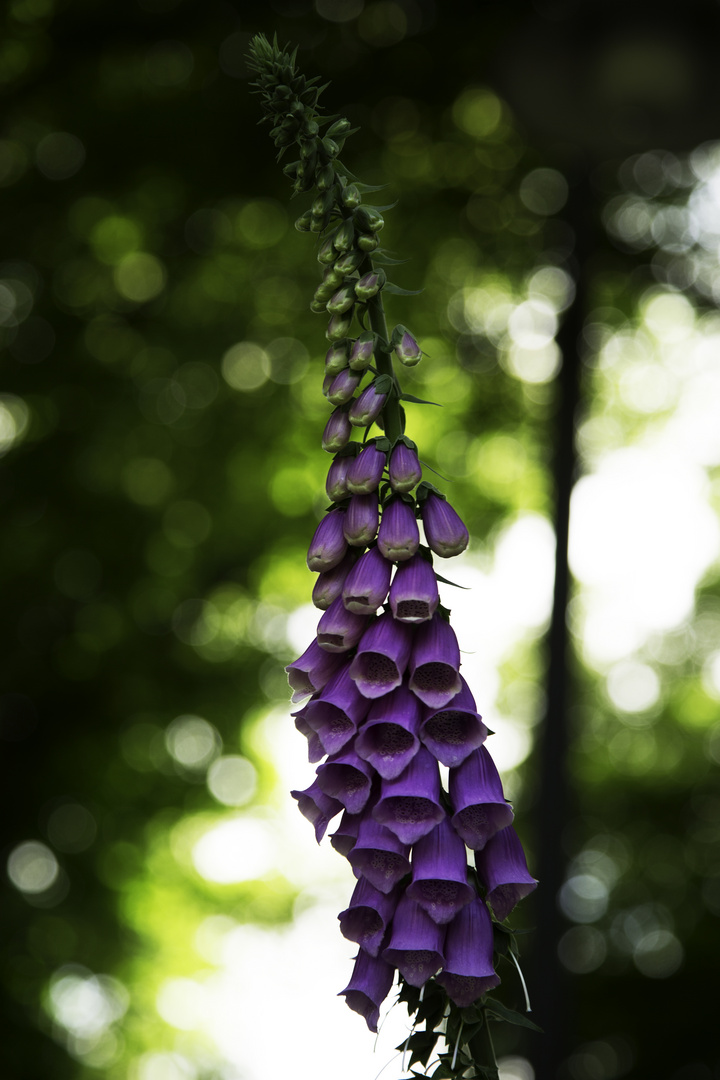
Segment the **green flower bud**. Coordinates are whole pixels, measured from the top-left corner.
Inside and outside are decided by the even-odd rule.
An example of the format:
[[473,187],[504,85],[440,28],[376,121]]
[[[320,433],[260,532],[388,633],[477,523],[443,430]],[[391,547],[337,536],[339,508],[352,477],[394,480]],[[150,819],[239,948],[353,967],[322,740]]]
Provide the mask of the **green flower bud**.
[[318,262],[326,265],[335,262],[336,256],[336,251],[334,245],[334,234],[325,239],[317,255]]
[[338,229],[334,237],[333,243],[336,250],[340,252],[347,252],[352,248],[355,232],[353,221],[347,218]]
[[356,185],[352,184],[343,189],[341,199],[344,206],[353,210],[361,204],[361,195]]
[[309,232],[311,227],[312,216],[310,211],[305,211],[295,222],[295,227],[298,232]]
[[326,137],[320,142],[319,153],[320,157],[323,162],[327,162],[337,157],[340,150],[340,147],[336,141],[330,137]]
[[333,297],[335,291],[334,287],[323,282],[317,286],[313,299],[324,304],[326,304]]
[[381,213],[373,207],[358,207],[353,214],[353,219],[358,230],[364,233],[370,233],[379,232],[384,226],[384,219]]
[[335,292],[327,303],[327,309],[330,314],[341,314],[349,310],[355,302],[355,291],[353,285],[349,284],[343,286]]
[[333,167],[331,164],[327,164],[318,171],[316,179],[316,185],[321,192],[329,189],[333,186],[335,179],[335,172]]
[[350,250],[341,255],[335,262],[334,268],[345,277],[354,272],[363,260],[364,256],[361,252]]
[[313,299],[310,304],[310,309],[312,313],[318,314],[322,314],[326,313],[325,303],[317,300]]
[[332,138],[346,134],[351,129],[351,122],[346,118],[341,118],[334,122],[328,129],[326,135]]
[[336,264],[335,266],[328,266],[323,274],[323,284],[336,288],[343,284],[346,275],[338,271]]
[[367,301],[377,294],[380,289],[385,285],[387,279],[384,270],[381,268],[364,275],[355,285],[355,294],[358,300],[363,301]]
[[353,308],[341,314],[333,314],[329,322],[325,337],[331,342],[336,342],[347,336],[353,321]]
[[373,252],[379,245],[379,238],[375,235],[362,234],[357,239],[357,247],[363,252]]
[[348,366],[348,355],[350,344],[349,339],[342,339],[332,344],[328,350],[325,357],[325,372],[333,377]]
[[375,335],[372,331],[367,331],[356,339],[351,348],[349,359],[349,366],[353,371],[363,372],[372,364]]

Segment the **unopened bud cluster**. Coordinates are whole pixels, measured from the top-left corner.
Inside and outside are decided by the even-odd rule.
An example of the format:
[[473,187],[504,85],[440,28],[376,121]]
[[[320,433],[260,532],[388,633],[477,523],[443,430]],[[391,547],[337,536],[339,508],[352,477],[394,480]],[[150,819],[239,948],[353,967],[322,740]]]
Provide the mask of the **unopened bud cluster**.
[[[442,493],[423,480],[416,444],[404,434],[403,396],[392,363],[413,367],[423,355],[415,336],[403,324],[387,331],[381,296],[388,286],[379,235],[384,223],[381,211],[362,205],[363,187],[337,159],[352,126],[347,120],[325,121],[318,116],[318,87],[295,71],[294,58],[256,37],[250,61],[278,149],[299,146],[299,157],[285,168],[297,192],[318,192],[311,206],[296,222],[299,230],[320,233],[318,256],[324,275],[310,306],[329,315],[323,389],[332,409],[322,435],[322,448],[333,456],[325,482],[329,506],[308,547],[307,566],[318,575],[311,597],[320,614],[315,638],[287,670],[295,704],[310,699],[294,713],[296,727],[308,740],[309,761],[317,763],[316,778],[307,790],[292,792],[320,841],[333,818],[342,815],[330,843],[349,860],[358,881],[347,909],[339,915],[341,932],[360,947],[351,981],[342,993],[373,1030],[397,969],[405,983],[420,988],[433,979],[457,1007],[469,1006],[500,981],[495,969],[493,919],[503,921],[518,901],[535,887],[512,824],[513,813],[485,743],[488,733],[460,669],[460,649],[447,612],[441,605],[433,559],[458,556],[468,546],[468,529]],[[447,791],[441,781],[440,765],[450,770]],[[466,846],[474,852],[474,865],[468,867]]]

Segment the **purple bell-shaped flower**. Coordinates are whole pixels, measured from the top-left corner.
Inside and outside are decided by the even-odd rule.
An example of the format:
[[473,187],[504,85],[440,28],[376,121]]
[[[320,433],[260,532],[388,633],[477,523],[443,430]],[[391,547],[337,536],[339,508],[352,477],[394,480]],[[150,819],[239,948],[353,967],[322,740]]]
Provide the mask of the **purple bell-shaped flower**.
[[432,830],[446,815],[440,801],[440,780],[437,762],[427,750],[421,747],[412,758],[404,771],[396,778],[382,781],[380,796],[372,811],[373,817],[390,830],[404,843],[413,844]]
[[348,665],[344,665],[325,686],[320,696],[312,699],[302,710],[302,716],[307,726],[316,733],[325,752],[329,754],[336,754],[350,741],[367,714],[369,703],[358,690],[356,685],[350,677]]
[[514,816],[512,806],[505,800],[500,777],[489,753],[483,746],[473,752],[456,768],[451,769],[449,775],[449,794],[454,813],[452,823],[456,831],[468,846],[476,850],[481,850],[493,835],[511,824]]
[[497,920],[502,922],[510,913],[517,903],[535,889],[538,883],[529,872],[522,844],[513,827],[509,825],[490,838],[484,848],[475,854],[475,862],[479,877],[487,891],[487,899]]
[[467,1007],[488,991],[499,984],[500,980],[493,968],[493,932],[491,919],[483,900],[479,897],[462,908],[448,926],[445,941],[445,961],[442,972],[437,980],[446,990],[452,1001],[460,1007]]
[[343,529],[345,540],[353,546],[367,546],[376,536],[378,529],[379,512],[376,494],[352,495],[344,518]]
[[420,748],[418,733],[421,717],[421,705],[404,684],[373,702],[364,724],[355,741],[355,751],[371,764],[383,779],[392,779],[400,775]]
[[304,698],[321,690],[344,662],[344,657],[338,654],[332,654],[321,648],[314,638],[310,645],[300,657],[285,667],[290,687],[293,692],[291,700],[295,704]]
[[444,947],[445,931],[421,907],[406,894],[400,899],[392,921],[391,937],[387,946],[382,953],[384,959],[398,968],[406,982],[418,988],[428,981],[445,964]]
[[412,629],[406,625],[395,621],[390,612],[384,612],[368,628],[360,641],[356,655],[350,666],[350,675],[356,682],[361,693],[368,698],[379,698],[401,684],[410,654],[412,641]]
[[439,598],[437,580],[432,566],[421,554],[417,553],[411,558],[401,563],[396,572],[390,592],[390,605],[395,620],[416,624],[430,620],[439,604]]
[[459,910],[477,895],[467,881],[467,855],[464,843],[454,830],[449,820],[446,816],[434,829],[415,844],[412,850],[412,881],[406,893],[420,905],[435,922],[442,924],[450,922]]
[[377,889],[364,878],[360,878],[355,887],[348,907],[338,915],[341,932],[347,939],[356,943],[372,956],[378,956],[388,926],[397,907],[398,893],[397,887],[389,893],[384,893]]
[[347,857],[355,873],[364,877],[381,892],[389,893],[394,887],[410,870],[409,852],[410,846],[398,839],[396,835],[378,822],[366,811],[362,816],[356,842]]
[[327,829],[330,820],[343,810],[342,803],[322,790],[317,779],[304,791],[294,790],[290,792],[291,796],[297,800],[300,811],[311,823],[314,827],[316,840],[319,844]]
[[410,663],[410,687],[425,705],[438,709],[443,707],[454,698],[461,688],[459,671],[460,655],[456,636],[449,622],[436,613],[430,621],[422,623],[416,631]]
[[338,509],[333,509],[323,517],[316,529],[307,554],[307,564],[309,569],[314,572],[323,572],[333,569],[341,562],[347,551],[347,542],[344,535],[345,511]]
[[374,614],[386,599],[390,585],[392,566],[382,555],[376,546],[368,550],[357,562],[346,578],[342,592],[343,602],[348,611],[366,615]]
[[417,550],[419,545],[419,532],[413,508],[401,498],[393,498],[384,508],[378,536],[378,546],[385,557],[392,561],[404,561],[411,558]]
[[487,736],[487,728],[476,710],[475,701],[465,681],[461,676],[461,688],[458,694],[442,709],[425,708],[423,722],[420,729],[420,737],[423,743],[441,763],[451,768],[459,765],[471,753],[483,744]]
[[317,782],[321,790],[328,796],[337,801],[351,814],[361,813],[369,799],[373,774],[371,767],[352,750],[346,750],[328,758],[326,762],[317,768]]
[[325,650],[337,653],[346,652],[357,645],[363,635],[367,625],[367,616],[346,609],[341,596],[336,598],[328,609],[322,614],[317,627],[317,642]]
[[338,996],[344,996],[348,1007],[363,1016],[371,1032],[377,1032],[380,1006],[387,996],[392,986],[394,975],[394,968],[380,957],[373,957],[361,948],[356,959],[351,979],[348,985]]

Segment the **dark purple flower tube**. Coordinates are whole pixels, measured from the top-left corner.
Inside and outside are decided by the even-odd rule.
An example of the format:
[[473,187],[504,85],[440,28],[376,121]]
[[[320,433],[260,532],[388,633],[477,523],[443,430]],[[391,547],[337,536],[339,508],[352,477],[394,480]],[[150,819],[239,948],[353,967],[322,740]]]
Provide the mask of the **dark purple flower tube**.
[[382,476],[386,461],[386,454],[376,448],[375,444],[368,444],[352,462],[347,477],[347,485],[349,490],[356,494],[368,494],[377,490]]
[[327,684],[320,696],[312,699],[302,711],[305,722],[318,736],[325,751],[330,754],[336,754],[348,743],[367,714],[369,703],[358,690],[356,685],[350,676],[348,666],[344,664]]
[[409,493],[422,479],[422,469],[420,465],[416,448],[407,446],[404,442],[397,442],[390,455],[388,472],[390,483],[393,490],[399,493]]
[[384,893],[389,893],[394,887],[410,870],[409,853],[411,847],[398,839],[396,835],[376,821],[366,811],[361,820],[355,845],[351,849],[347,857],[354,871],[369,881],[375,888]]
[[352,495],[344,520],[344,536],[347,542],[354,546],[367,546],[377,535],[379,515],[377,497],[374,493],[369,495]]
[[398,898],[398,890],[394,889],[389,893],[384,893],[377,889],[364,878],[360,878],[355,887],[348,907],[338,915],[341,932],[345,938],[358,944],[361,948],[374,957],[378,955],[386,929],[394,913]]
[[445,931],[414,901],[406,894],[400,899],[392,921],[391,937],[387,946],[382,953],[384,959],[398,968],[406,982],[418,988],[428,981],[445,964],[444,947]]
[[449,794],[454,813],[451,824],[469,848],[481,850],[493,835],[511,824],[514,816],[512,808],[505,799],[500,778],[490,754],[483,746],[474,751],[456,768],[451,769],[449,775]]
[[522,844],[513,827],[509,825],[490,838],[484,848],[475,854],[475,863],[481,881],[487,890],[487,899],[497,920],[502,922],[510,913],[517,903],[536,888],[538,883],[529,872]]
[[457,555],[466,549],[469,539],[468,530],[457,513],[447,501],[433,492],[429,492],[421,507],[422,518],[426,538],[429,546],[434,553],[445,558]]
[[393,565],[385,559],[375,546],[369,549],[358,561],[348,575],[343,586],[342,596],[344,604],[348,611],[363,615],[374,614],[387,597]]
[[363,1016],[370,1030],[376,1033],[379,1017],[379,1008],[391,989],[394,976],[394,968],[379,957],[373,957],[361,949],[356,959],[350,983],[338,996],[344,996],[349,1008]]
[[372,768],[353,751],[349,750],[332,756],[317,769],[317,782],[321,790],[328,796],[337,801],[351,814],[361,813],[370,795],[372,776]]
[[421,707],[419,701],[406,686],[401,686],[373,702],[365,722],[355,741],[355,751],[372,765],[383,779],[397,778],[407,766],[420,748],[418,733],[421,717]]
[[410,675],[410,687],[427,706],[440,709],[455,697],[461,687],[459,671],[460,655],[456,636],[449,622],[436,613],[431,620],[420,625],[416,630],[409,667]]
[[317,527],[307,553],[307,565],[311,571],[320,573],[333,569],[341,562],[347,551],[347,542],[344,535],[345,511],[338,509],[334,509],[325,515]]
[[440,710],[426,707],[420,733],[421,740],[434,756],[443,764],[451,768],[458,766],[473,751],[483,744],[487,736],[487,728],[476,710],[475,699],[461,675],[461,689],[448,705]]
[[378,393],[373,382],[366,387],[352,405],[348,415],[350,424],[359,427],[367,427],[374,422],[382,410],[387,399],[387,393]]
[[347,411],[341,406],[337,406],[331,415],[325,427],[322,438],[322,448],[329,453],[334,453],[344,447],[350,440],[352,430]]
[[307,706],[302,710],[296,714],[292,714],[295,718],[295,725],[297,730],[308,739],[308,758],[309,762],[314,763],[320,760],[324,756],[326,752],[317,734],[309,725],[305,717]]
[[417,551],[419,544],[419,531],[413,508],[401,499],[395,498],[384,508],[378,536],[378,546],[386,558],[392,561],[403,561],[411,558]]
[[421,747],[412,758],[403,773],[397,778],[382,781],[380,797],[372,812],[373,817],[391,831],[404,843],[413,844],[426,835],[446,816],[440,801],[440,781],[438,763],[427,750]]
[[314,639],[305,651],[300,657],[285,668],[290,686],[293,692],[291,700],[296,703],[308,696],[321,690],[344,662],[344,657],[337,654],[332,654],[321,648]]
[[394,620],[390,612],[384,612],[368,628],[360,641],[356,655],[350,666],[350,675],[356,682],[359,690],[366,698],[378,698],[394,689],[402,683],[403,676],[410,655],[413,629]]
[[493,932],[491,918],[483,900],[478,897],[461,909],[448,927],[445,942],[445,962],[443,970],[437,980],[446,990],[451,1000],[460,1007],[468,1007],[482,995],[499,984],[500,980],[493,968]]
[[356,373],[346,369],[335,376],[332,381],[327,390],[327,398],[330,403],[337,406],[342,405],[349,401],[353,396],[362,378],[362,373]]
[[467,856],[464,844],[446,816],[434,829],[415,844],[412,851],[412,882],[407,890],[407,895],[418,903],[436,923],[445,924],[451,921],[459,910],[477,895],[467,881]]
[[310,787],[302,791],[295,790],[290,792],[291,796],[297,800],[300,812],[314,825],[316,840],[319,844],[325,833],[330,820],[343,810],[343,804],[323,791],[317,778]]
[[336,831],[331,836],[330,840],[331,846],[343,856],[348,857],[351,851],[357,842],[358,832],[363,816],[362,814],[352,815],[344,811],[339,825]]
[[439,597],[437,581],[433,568],[423,556],[416,553],[412,558],[404,562],[398,567],[390,592],[390,605],[394,618],[400,621],[411,623],[425,622],[431,619],[439,603]]
[[319,621],[317,631],[317,640],[319,645],[327,651],[336,653],[345,652],[354,647],[360,640],[367,626],[367,616],[350,611],[345,607],[342,597],[338,597],[323,614]]
[[338,502],[347,497],[349,493],[347,485],[347,477],[349,469],[354,459],[348,455],[343,456],[337,456],[333,461],[328,471],[326,483],[326,492],[329,498],[333,501]]
[[328,571],[319,574],[313,588],[312,597],[313,604],[321,610],[327,610],[335,599],[342,595],[342,591],[346,580],[356,561],[357,549],[348,549],[345,556],[337,566]]

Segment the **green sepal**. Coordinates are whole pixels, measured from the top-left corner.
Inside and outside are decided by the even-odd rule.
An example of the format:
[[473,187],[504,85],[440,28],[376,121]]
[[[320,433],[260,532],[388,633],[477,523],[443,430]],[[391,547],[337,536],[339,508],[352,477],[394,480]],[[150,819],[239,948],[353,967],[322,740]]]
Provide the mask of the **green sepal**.
[[435,575],[436,579],[440,582],[447,585],[469,591],[470,587],[462,586],[456,583],[451,581],[443,576],[437,573],[436,570]]
[[409,437],[405,435],[398,436],[393,445],[394,447],[400,443],[404,444],[407,448],[413,450],[417,451],[417,444]]
[[392,256],[383,249],[377,249],[373,254],[373,258],[374,262],[389,266],[392,265],[403,265],[410,261],[409,259],[398,259]]
[[384,374],[377,377],[373,382],[374,388],[378,394],[390,394],[394,384],[392,377],[386,374]]
[[424,292],[424,289],[416,290],[408,290],[400,287],[390,282],[386,282],[384,287],[386,292],[400,296],[412,296],[419,295]]
[[413,395],[403,393],[399,395],[399,400],[420,404],[424,404],[433,405],[437,407],[444,407],[439,403],[438,403],[419,398]]
[[417,501],[421,503],[425,501],[430,493],[435,494],[446,502],[446,496],[433,485],[426,481],[422,481],[418,486],[416,494]]

